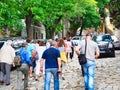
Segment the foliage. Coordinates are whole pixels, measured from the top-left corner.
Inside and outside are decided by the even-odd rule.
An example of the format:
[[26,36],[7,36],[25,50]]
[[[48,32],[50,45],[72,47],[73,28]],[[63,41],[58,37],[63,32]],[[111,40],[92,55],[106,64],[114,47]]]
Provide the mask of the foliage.
[[[10,28],[14,27],[19,24],[21,25],[20,28],[21,26],[20,30],[22,28],[22,24],[20,23],[22,23],[19,18],[19,13],[18,15],[19,11],[15,8],[15,0],[7,0],[3,1],[0,1],[0,9],[1,7],[0,12],[0,26],[1,28],[5,26],[9,27]],[[16,28],[17,30],[17,27]]]
[[83,23],[84,25],[85,23],[84,28],[94,28],[92,27],[97,28],[100,24],[100,18],[99,13],[98,13],[96,8],[92,6],[91,6],[87,8],[89,9],[88,10],[87,13],[83,16],[85,16],[83,19]]
[[72,13],[74,10],[73,6],[74,7],[72,3],[72,0],[46,0],[46,1],[44,0],[40,2],[42,3],[42,4],[40,8],[40,12],[34,12],[38,10],[34,8],[34,9],[33,13],[36,14],[37,14],[34,18],[34,20],[38,21],[36,20],[38,20],[42,22],[46,27],[46,28],[49,33],[46,34],[48,34],[47,37],[48,35],[52,36],[50,35],[55,33],[53,32],[57,32],[61,30],[62,28],[63,30],[63,24],[60,22],[64,20],[64,19],[68,19],[74,14]]
[[[20,12],[19,15],[22,20],[22,18],[26,18],[26,24],[27,25],[28,23],[27,23],[29,19],[29,22],[30,26],[33,22],[42,22],[46,27],[47,31],[50,31],[51,28],[52,30],[51,29],[52,33],[56,32],[54,31],[59,32],[57,31],[62,29],[61,27],[61,23],[60,25],[61,20],[65,18],[69,18],[72,14],[73,5],[72,2],[71,4],[72,0],[16,0],[16,4],[17,8]],[[29,17],[31,18],[27,19]],[[31,31],[27,32],[30,33],[30,32]],[[31,28],[26,28],[29,29]],[[29,25],[28,27],[30,27]]]
[[73,16],[71,19],[72,24],[73,22],[73,27],[75,28],[71,28],[74,30],[80,27],[81,27],[81,29],[80,34],[81,34],[83,29],[88,28],[92,28],[90,27],[97,28],[100,24],[100,18],[99,14],[97,10],[97,2],[94,0],[80,0],[82,1],[77,0],[75,0],[79,2],[76,2],[76,4],[78,6],[75,6],[79,9],[76,9],[76,13],[77,12],[76,14],[75,12],[76,16]]
[[108,3],[108,7],[110,11],[111,16],[113,20],[113,22],[118,29],[120,26],[120,1],[118,0],[111,0],[109,4]]
[[111,0],[95,0],[98,2],[97,5],[99,9],[99,12],[101,16],[102,17],[106,16],[104,14],[104,9],[108,4],[110,1]]
[[[5,24],[6,25],[11,28],[11,30],[15,31],[16,30],[22,29],[21,20],[21,19],[25,19],[26,23],[26,28],[28,33],[28,37],[32,35],[29,34],[32,33],[31,30],[31,24],[35,22],[40,22],[44,24],[46,29],[46,33],[49,39],[56,31],[56,33],[61,30],[63,30],[63,21],[68,20],[72,23],[74,28],[71,29],[75,30],[80,27],[84,28],[93,27],[97,28],[99,25],[100,21],[100,17],[97,11],[97,6],[99,6],[99,8],[103,8],[107,3],[109,0],[71,0],[1,0],[0,3],[0,24],[2,28]],[[13,28],[14,27],[16,28]]]

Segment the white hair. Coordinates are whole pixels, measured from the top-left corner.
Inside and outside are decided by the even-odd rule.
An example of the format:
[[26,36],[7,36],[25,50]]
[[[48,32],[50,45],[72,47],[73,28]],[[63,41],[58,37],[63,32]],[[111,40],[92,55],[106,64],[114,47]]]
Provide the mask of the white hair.
[[12,43],[12,40],[7,40],[6,44],[9,45],[13,44]]

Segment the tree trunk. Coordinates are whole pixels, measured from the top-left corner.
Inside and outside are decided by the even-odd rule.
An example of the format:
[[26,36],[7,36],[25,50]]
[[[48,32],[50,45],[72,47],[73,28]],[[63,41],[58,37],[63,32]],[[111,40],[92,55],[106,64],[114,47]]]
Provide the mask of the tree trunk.
[[30,11],[28,16],[26,16],[26,28],[27,34],[27,38],[29,38],[33,39],[33,31],[31,26],[32,22],[32,20],[33,16],[31,11]]
[[5,35],[5,37],[9,37],[10,35],[10,33],[7,25],[4,25]]
[[77,31],[77,29],[73,30],[72,31],[71,36],[75,36]]
[[54,38],[55,28],[51,28],[50,33],[50,38],[53,39]]
[[81,36],[82,35],[83,27],[84,27],[82,23],[81,27],[79,36],[80,35]]

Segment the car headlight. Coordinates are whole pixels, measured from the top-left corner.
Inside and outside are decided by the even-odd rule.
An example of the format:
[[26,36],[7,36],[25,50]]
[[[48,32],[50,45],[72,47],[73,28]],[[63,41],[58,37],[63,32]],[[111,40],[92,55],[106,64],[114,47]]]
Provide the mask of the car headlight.
[[108,46],[108,48],[113,48],[113,45],[110,43]]

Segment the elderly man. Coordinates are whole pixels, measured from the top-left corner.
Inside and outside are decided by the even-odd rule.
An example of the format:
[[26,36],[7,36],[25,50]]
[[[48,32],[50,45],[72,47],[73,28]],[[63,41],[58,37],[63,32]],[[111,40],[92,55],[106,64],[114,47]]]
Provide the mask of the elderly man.
[[[15,51],[12,47],[11,44],[12,46],[12,41],[11,40],[7,40],[6,44],[4,45],[3,46],[0,51],[0,55],[1,53],[0,58],[1,62],[0,60],[1,66],[0,64],[1,70],[1,78],[0,82],[3,83],[7,84],[5,85],[10,85],[10,76],[11,66],[13,63],[15,55]],[[6,76],[5,80],[4,78],[6,74]]]

